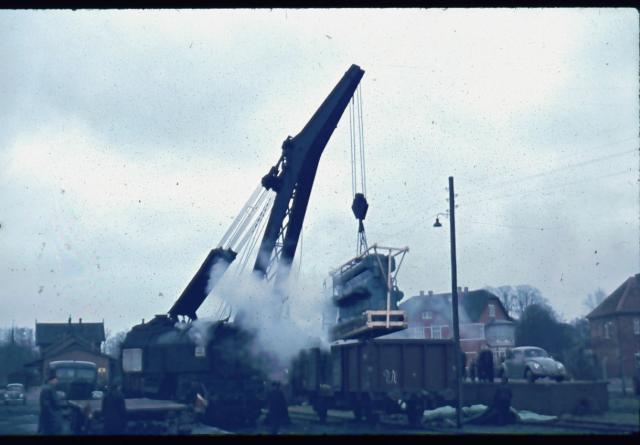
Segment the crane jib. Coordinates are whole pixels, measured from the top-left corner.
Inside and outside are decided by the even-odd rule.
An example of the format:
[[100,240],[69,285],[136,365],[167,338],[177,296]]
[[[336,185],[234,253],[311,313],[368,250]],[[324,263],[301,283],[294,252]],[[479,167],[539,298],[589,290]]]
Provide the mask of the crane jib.
[[[283,238],[277,264],[285,266],[276,268],[277,281],[283,280],[288,272],[288,266],[293,261],[315,176],[321,155],[365,72],[356,65],[352,65],[297,136],[286,139],[283,145],[283,153],[286,163],[278,175],[278,191],[265,230],[254,267],[254,271],[266,276],[277,248],[278,239]],[[286,227],[283,223],[288,216]]]

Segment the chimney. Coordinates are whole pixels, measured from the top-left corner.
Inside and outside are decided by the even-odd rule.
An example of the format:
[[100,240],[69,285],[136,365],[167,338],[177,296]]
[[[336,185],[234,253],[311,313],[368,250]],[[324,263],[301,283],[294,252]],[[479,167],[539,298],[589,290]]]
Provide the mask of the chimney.
[[433,296],[434,294],[435,293],[431,290],[429,290],[428,293],[429,296]]
[[79,324],[82,324],[82,318],[79,318]]
[[462,287],[458,286],[457,289],[458,294],[461,294],[462,292]]
[[424,295],[424,291],[422,290],[419,291],[419,296],[423,297]]
[[72,323],[72,319],[70,315],[68,319],[68,324],[71,324]]
[[463,294],[468,294],[469,290],[468,291],[468,287],[465,286],[463,292],[465,293]]

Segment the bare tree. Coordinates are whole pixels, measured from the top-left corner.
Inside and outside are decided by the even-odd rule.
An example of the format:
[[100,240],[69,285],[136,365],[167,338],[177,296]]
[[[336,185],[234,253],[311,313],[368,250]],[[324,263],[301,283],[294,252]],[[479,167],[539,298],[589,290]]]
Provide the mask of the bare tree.
[[503,286],[495,287],[488,287],[485,289],[497,296],[500,300],[502,304],[509,314],[511,314],[513,309],[512,305],[513,303],[513,296],[514,290],[512,286],[508,285]]
[[606,297],[606,294],[604,290],[598,287],[595,292],[588,294],[588,295],[583,302],[583,304],[590,312],[602,303]]
[[515,318],[520,318],[528,306],[535,304],[550,308],[548,300],[542,296],[540,290],[530,285],[523,284],[514,286],[510,285],[505,285],[494,288],[490,287],[485,288],[497,296],[498,296],[509,315]]
[[0,384],[7,383],[8,376],[12,373],[22,370],[24,364],[37,358],[37,351],[34,346],[33,341],[33,330],[28,328],[13,327],[6,330],[6,334],[0,338]]
[[515,292],[513,298],[513,314],[518,318],[520,318],[528,306],[534,305],[534,304],[545,307],[550,308],[550,305],[547,299],[543,297],[539,289],[529,285],[517,285],[515,288]]
[[112,335],[109,332],[105,341],[104,346],[104,352],[111,357],[118,358],[120,354],[122,344],[126,336],[127,332],[122,331]]

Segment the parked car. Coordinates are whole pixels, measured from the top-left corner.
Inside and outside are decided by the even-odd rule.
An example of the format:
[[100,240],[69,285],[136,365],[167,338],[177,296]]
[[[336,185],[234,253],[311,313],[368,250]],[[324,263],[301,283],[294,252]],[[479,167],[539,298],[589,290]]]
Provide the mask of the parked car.
[[26,404],[26,397],[24,385],[20,383],[11,383],[7,385],[5,394],[4,395],[4,402],[6,405],[13,404]]
[[511,349],[507,351],[505,359],[501,365],[499,371],[500,377],[505,381],[511,378],[524,378],[532,384],[536,379],[546,377],[554,379],[559,383],[566,379],[567,375],[564,365],[558,361],[554,360],[544,349],[537,347],[531,347],[525,346]]

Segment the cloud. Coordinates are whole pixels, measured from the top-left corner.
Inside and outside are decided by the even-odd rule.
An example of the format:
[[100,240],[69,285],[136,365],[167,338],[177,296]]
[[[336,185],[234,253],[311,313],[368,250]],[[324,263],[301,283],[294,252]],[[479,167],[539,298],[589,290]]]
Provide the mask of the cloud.
[[[432,229],[434,215],[447,209],[447,176],[455,175],[458,198],[458,240],[459,282],[471,288],[523,282],[538,287],[567,313],[580,313],[582,296],[599,286],[611,291],[637,270],[637,172],[599,178],[637,164],[637,153],[566,169],[570,164],[637,147],[638,79],[637,12],[633,10],[355,10],[203,11],[3,11],[0,15],[0,57],[8,62],[0,74],[0,201],[0,247],[4,254],[0,269],[0,300],[13,309],[0,324],[14,318],[28,325],[35,318],[66,319],[69,313],[106,321],[115,332],[169,309],[208,252],[216,244],[262,176],[279,157],[282,140],[300,130],[352,62],[366,70],[362,83],[369,210],[365,223],[369,241],[410,248],[398,284],[407,295],[422,289],[445,291],[449,288],[449,229]],[[330,269],[355,253],[357,223],[350,212],[349,124],[343,119],[326,147],[318,170],[297,255],[305,288],[291,297],[291,309],[312,326],[316,318],[315,300],[322,301],[321,284]],[[216,313],[215,297],[201,308],[203,315]],[[522,182],[522,177],[559,168],[558,172]],[[597,249],[602,258],[595,260],[589,252]]]

